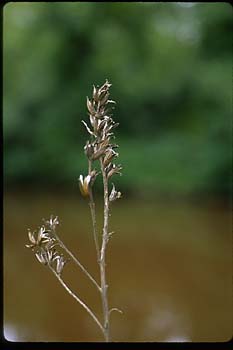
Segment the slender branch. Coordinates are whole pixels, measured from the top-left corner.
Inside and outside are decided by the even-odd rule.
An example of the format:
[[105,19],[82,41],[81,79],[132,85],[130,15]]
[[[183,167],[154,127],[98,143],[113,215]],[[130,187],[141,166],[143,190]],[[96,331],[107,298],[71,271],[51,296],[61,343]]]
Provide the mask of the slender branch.
[[108,298],[107,291],[108,285],[107,287],[106,278],[106,264],[105,262],[106,248],[108,240],[108,227],[109,209],[108,186],[108,181],[105,169],[104,170],[103,160],[101,159],[100,161],[102,174],[103,178],[104,194],[104,221],[103,234],[101,252],[100,264],[101,286],[102,293],[101,294],[102,298],[102,302],[104,321],[104,326],[105,331],[104,333],[106,343],[110,341],[109,316]]
[[99,292],[101,292],[101,288],[94,278],[93,278],[83,265],[80,262],[72,253],[64,244],[60,239],[54,231],[54,235],[59,244],[66,252],[72,259],[80,268],[93,283],[95,285]]
[[[90,185],[89,192],[89,196],[90,200],[89,203],[91,214],[92,223],[93,229],[93,235],[96,249],[97,259],[97,260],[99,264],[100,256],[100,250],[99,245],[97,232],[96,225],[96,217],[95,204],[93,196],[92,188]],[[88,172],[90,175],[92,168],[92,163],[89,159],[88,161]]]
[[92,311],[77,295],[73,293],[60,276],[56,273],[52,267],[48,264],[48,265],[50,269],[51,270],[62,285],[71,296],[85,309],[93,319],[99,327],[103,333],[105,332],[104,328],[98,319]]

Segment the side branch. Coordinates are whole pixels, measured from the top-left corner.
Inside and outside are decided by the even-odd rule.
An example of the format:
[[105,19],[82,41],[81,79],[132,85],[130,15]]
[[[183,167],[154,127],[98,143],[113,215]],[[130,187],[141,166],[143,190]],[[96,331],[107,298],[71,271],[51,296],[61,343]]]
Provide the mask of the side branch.
[[98,319],[92,311],[77,295],[72,292],[63,280],[53,269],[53,268],[48,265],[50,269],[54,274],[61,284],[72,297],[86,310],[96,323],[99,327],[104,334],[104,329],[102,325]]
[[55,232],[54,234],[55,236],[57,241],[59,244],[66,252],[72,259],[80,268],[92,282],[95,285],[99,292],[101,292],[101,288],[94,278],[93,278],[83,265],[80,262],[72,253],[64,244],[59,238]]

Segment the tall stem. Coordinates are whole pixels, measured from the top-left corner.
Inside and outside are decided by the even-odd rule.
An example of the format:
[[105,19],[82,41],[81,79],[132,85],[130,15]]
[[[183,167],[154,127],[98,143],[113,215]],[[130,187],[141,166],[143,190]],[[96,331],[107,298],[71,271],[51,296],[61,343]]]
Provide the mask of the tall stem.
[[[89,191],[89,199],[90,197],[89,203],[91,214],[93,230],[93,235],[96,249],[97,259],[97,260],[99,264],[100,256],[100,252],[98,238],[96,226],[96,217],[95,204],[93,196],[92,188],[90,186]],[[88,172],[90,176],[92,165],[92,163],[89,159],[88,164]]]
[[108,297],[107,292],[108,287],[106,281],[106,248],[109,237],[108,234],[108,229],[109,207],[108,183],[107,175],[105,169],[104,170],[103,160],[101,159],[100,161],[101,165],[101,169],[103,178],[104,194],[104,220],[103,231],[101,251],[100,258],[100,268],[101,286],[102,306],[103,310],[104,322],[104,331],[105,341],[108,342],[110,341],[109,317]]

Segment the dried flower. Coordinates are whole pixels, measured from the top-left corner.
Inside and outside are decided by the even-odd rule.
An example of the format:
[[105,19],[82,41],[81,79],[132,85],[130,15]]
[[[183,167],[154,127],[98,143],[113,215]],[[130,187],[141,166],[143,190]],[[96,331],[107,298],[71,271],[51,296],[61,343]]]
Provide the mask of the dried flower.
[[83,175],[80,175],[79,178],[79,186],[81,193],[83,197],[88,197],[89,195],[89,187],[91,179],[91,177],[92,176],[88,175],[84,178]]
[[109,179],[112,175],[116,174],[120,174],[121,175],[120,169],[121,171],[122,167],[123,166],[119,165],[112,164],[112,165],[111,169],[107,172],[107,176]]
[[47,252],[43,249],[39,250],[38,253],[37,251],[35,255],[39,262],[45,265],[47,265],[48,261],[48,259]]
[[35,255],[39,262],[45,265],[50,265],[50,267],[54,268],[56,272],[56,273],[60,275],[64,267],[64,265],[69,261],[67,260],[66,260],[62,254],[59,254],[57,250],[53,249],[48,250],[41,248]]
[[109,196],[109,201],[112,202],[116,200],[117,199],[121,198],[122,196],[121,192],[117,191],[116,190],[114,184],[112,184],[113,186],[112,190]]
[[53,259],[56,260],[56,271],[58,275],[60,275],[65,265],[68,261],[69,260],[65,259],[63,255],[58,255]]
[[43,244],[53,241],[54,239],[55,238],[51,237],[49,231],[45,229],[45,226],[41,226],[38,231],[37,233],[37,237],[35,237],[35,231],[32,233],[29,229],[28,232],[29,241],[32,243],[28,245],[26,245],[26,247],[31,249],[33,250],[37,247],[41,246]]
[[45,224],[48,225],[49,228],[53,230],[55,229],[58,224],[59,226],[59,221],[57,215],[54,219],[52,215],[51,215],[49,220],[45,220]]

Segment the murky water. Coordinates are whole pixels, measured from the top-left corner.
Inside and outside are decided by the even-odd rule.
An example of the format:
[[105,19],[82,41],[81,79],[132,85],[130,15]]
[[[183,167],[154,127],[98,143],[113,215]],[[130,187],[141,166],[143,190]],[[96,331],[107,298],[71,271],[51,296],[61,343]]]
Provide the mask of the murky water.
[[[122,200],[115,204],[111,219],[111,228],[116,232],[109,244],[107,258],[107,267],[110,306],[122,309],[124,313],[112,312],[111,317],[111,326],[112,340],[117,341],[226,341],[232,337],[232,259],[231,214],[230,208],[219,203],[192,203],[183,201],[139,200]],[[27,243],[27,228],[37,228],[43,218],[47,218],[52,214],[59,215],[61,222],[58,233],[64,242],[91,272],[98,279],[98,271],[95,261],[95,250],[92,238],[88,204],[78,196],[39,193],[13,193],[5,194],[4,205],[4,332],[7,339],[13,341],[102,341],[102,335],[90,316],[66,292],[47,268],[38,263],[30,251],[23,246]],[[69,286],[90,305],[101,319],[101,301],[94,286],[83,275],[71,262],[64,270],[64,278]]]

